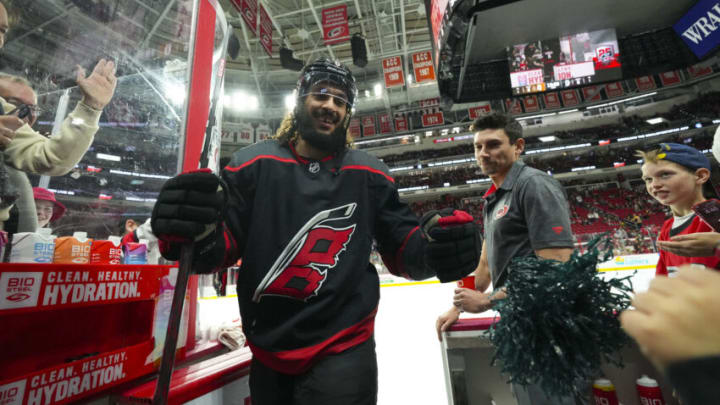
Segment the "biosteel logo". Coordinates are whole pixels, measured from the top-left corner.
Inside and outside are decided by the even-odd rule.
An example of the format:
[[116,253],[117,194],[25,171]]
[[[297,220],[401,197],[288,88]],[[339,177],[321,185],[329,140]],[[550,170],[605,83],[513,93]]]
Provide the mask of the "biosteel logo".
[[32,297],[28,294],[24,293],[16,293],[7,297],[8,301],[18,302],[23,301]]
[[41,288],[42,276],[42,272],[6,272],[0,274],[0,309],[8,309],[37,306],[37,304]]
[[24,397],[26,383],[26,379],[12,383],[0,386],[0,405],[18,405],[22,404]]

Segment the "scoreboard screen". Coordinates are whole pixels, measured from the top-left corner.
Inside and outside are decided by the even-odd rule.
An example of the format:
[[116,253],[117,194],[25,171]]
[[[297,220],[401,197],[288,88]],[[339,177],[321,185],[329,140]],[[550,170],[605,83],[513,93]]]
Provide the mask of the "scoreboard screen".
[[619,50],[615,29],[606,29],[563,36],[558,38],[515,45],[507,48],[507,54],[510,67],[510,76],[513,95],[525,94],[578,86],[620,79],[622,75]]

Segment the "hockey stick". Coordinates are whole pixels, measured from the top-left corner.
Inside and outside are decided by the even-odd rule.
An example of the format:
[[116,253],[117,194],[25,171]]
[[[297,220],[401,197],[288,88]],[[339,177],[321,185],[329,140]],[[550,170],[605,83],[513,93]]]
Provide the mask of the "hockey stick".
[[194,244],[188,243],[181,246],[181,254],[169,319],[163,351],[162,360],[152,404],[155,405],[162,405],[166,404],[170,386],[170,382],[174,365],[175,357],[175,353],[187,287],[192,265]]

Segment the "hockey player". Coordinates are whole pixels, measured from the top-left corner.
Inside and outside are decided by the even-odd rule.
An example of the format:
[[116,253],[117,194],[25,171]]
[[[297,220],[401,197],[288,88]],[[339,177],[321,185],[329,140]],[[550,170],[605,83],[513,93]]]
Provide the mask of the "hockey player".
[[173,261],[179,257],[179,242],[195,240],[195,272],[209,272],[231,264],[243,257],[238,280],[238,296],[244,331],[253,354],[250,376],[252,404],[375,404],[377,395],[377,368],[373,330],[379,298],[379,278],[369,259],[374,238],[387,268],[394,274],[420,280],[436,275],[443,281],[457,280],[474,269],[479,259],[480,235],[469,214],[461,211],[444,211],[424,216],[423,225],[400,199],[387,166],[369,154],[349,148],[347,131],[357,93],[355,81],[350,71],[340,63],[321,58],[304,67],[297,84],[296,108],[285,119],[274,138],[237,151],[220,177],[204,172],[185,173],[167,181],[160,193],[152,215],[153,232],[159,237],[164,256]]

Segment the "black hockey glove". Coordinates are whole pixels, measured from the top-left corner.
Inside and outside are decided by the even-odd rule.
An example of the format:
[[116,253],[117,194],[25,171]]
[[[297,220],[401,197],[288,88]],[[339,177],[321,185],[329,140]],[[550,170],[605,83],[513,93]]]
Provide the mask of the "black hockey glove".
[[426,248],[425,257],[428,267],[435,271],[438,279],[442,282],[459,280],[475,270],[479,262],[482,246],[482,238],[479,226],[473,223],[473,217],[464,211],[447,208],[439,211],[431,211],[425,214],[421,221],[421,230],[429,242]]
[[195,241],[202,245],[208,235],[217,234],[218,226],[222,221],[227,198],[224,183],[221,178],[205,169],[197,171],[183,173],[168,180],[163,186],[159,194],[152,213],[151,224],[153,232],[164,244],[166,248],[161,248],[164,258],[171,260],[176,260],[179,253],[179,244]]

